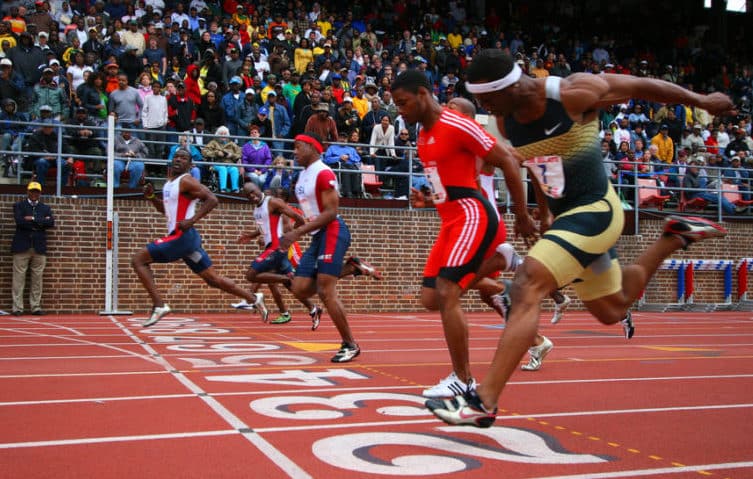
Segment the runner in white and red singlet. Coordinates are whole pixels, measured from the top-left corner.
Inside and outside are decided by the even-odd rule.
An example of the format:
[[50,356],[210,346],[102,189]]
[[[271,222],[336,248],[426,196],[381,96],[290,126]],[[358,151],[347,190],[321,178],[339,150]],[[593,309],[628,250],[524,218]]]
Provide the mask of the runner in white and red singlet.
[[[146,327],[154,324],[171,311],[170,306],[165,303],[155,284],[154,277],[150,267],[150,263],[169,263],[181,259],[209,285],[249,301],[254,301],[254,295],[235,284],[232,280],[220,275],[212,265],[212,261],[202,247],[200,234],[193,226],[217,206],[218,200],[212,192],[190,175],[192,165],[190,152],[180,149],[175,152],[171,167],[170,178],[163,187],[162,201],[156,196],[152,185],[148,182],[144,187],[144,195],[156,209],[167,217],[167,226],[168,236],[156,240],[135,254],[132,259],[132,267],[153,301],[153,308],[150,318],[142,324]],[[201,206],[197,211],[196,204],[201,200]]]
[[[305,234],[312,234],[310,245],[301,258],[292,283],[292,292],[300,301],[317,293],[340,334],[342,342],[340,350],[330,360],[337,363],[349,362],[360,354],[360,349],[353,336],[342,304],[337,295],[336,284],[343,271],[345,255],[350,245],[351,237],[348,227],[338,213],[339,201],[338,183],[335,174],[320,158],[323,151],[321,140],[315,133],[306,132],[295,137],[294,151],[298,164],[303,167],[295,187],[295,194],[303,212],[306,222],[285,233],[281,239],[280,250],[285,251]],[[353,267],[362,269],[364,274],[378,275],[369,264],[351,258],[348,262]]]

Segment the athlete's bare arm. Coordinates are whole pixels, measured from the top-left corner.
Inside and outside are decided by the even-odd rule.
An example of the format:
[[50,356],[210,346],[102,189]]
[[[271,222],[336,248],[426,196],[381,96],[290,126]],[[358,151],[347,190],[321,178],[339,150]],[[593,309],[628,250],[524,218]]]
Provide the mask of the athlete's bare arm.
[[293,209],[283,200],[279,198],[274,197],[270,199],[269,205],[270,211],[278,214],[286,216],[293,220],[295,227],[301,226],[305,223],[305,219],[297,212]]
[[321,214],[312,220],[301,225],[284,234],[280,240],[280,251],[287,251],[290,246],[304,235],[310,232],[324,227],[336,219],[339,205],[339,196],[336,188],[330,188],[321,193],[322,202],[321,203]]
[[181,230],[185,231],[191,228],[197,222],[205,216],[217,206],[218,200],[216,196],[205,186],[200,183],[196,179],[189,175],[184,175],[180,181],[180,193],[191,199],[200,199],[201,205],[192,218],[182,220],[178,226]]
[[539,213],[539,234],[544,234],[550,227],[552,218],[548,206],[547,198],[536,175],[530,175],[529,177],[532,183]]
[[248,243],[253,239],[261,235],[261,231],[257,226],[257,229],[252,231],[242,232],[239,236],[237,240],[238,244],[244,244]]
[[150,182],[146,182],[143,186],[143,191],[144,195],[150,202],[154,207],[158,211],[163,214],[165,213],[164,204],[162,200],[156,196],[153,184]]
[[576,121],[582,122],[592,119],[600,109],[635,98],[639,98],[651,101],[670,103],[680,103],[699,107],[714,115],[727,115],[735,113],[734,106],[729,97],[721,93],[714,93],[707,95],[696,93],[673,83],[658,79],[637,77],[629,75],[608,74],[598,75],[577,73],[562,79],[560,90],[561,101],[572,118]]
[[519,153],[511,146],[505,143],[498,142],[483,159],[484,162],[501,168],[503,172],[508,191],[512,197],[515,216],[515,229],[516,235],[520,235],[527,241],[530,239],[535,238],[537,229],[531,216],[529,215],[524,194],[524,188],[522,180],[519,173],[519,169],[523,160]]

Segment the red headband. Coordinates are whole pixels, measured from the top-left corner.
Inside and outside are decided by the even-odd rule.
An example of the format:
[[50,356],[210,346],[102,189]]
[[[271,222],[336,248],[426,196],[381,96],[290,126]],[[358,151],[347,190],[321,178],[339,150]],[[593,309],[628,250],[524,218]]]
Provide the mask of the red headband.
[[319,154],[323,153],[323,148],[320,142],[314,138],[308,135],[304,134],[299,134],[293,139],[296,141],[300,141],[308,144],[312,146]]

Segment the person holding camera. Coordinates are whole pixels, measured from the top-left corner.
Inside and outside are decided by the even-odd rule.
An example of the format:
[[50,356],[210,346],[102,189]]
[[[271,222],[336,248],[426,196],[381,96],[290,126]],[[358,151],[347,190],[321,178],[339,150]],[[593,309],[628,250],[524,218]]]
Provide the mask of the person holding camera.
[[40,201],[42,187],[40,183],[32,181],[27,185],[27,198],[14,204],[13,209],[16,225],[16,229],[11,246],[13,258],[12,295],[12,315],[19,316],[23,314],[23,300],[27,270],[31,267],[29,304],[33,315],[43,315],[45,311],[41,309],[42,282],[46,261],[47,246],[46,229],[54,227],[55,221],[51,208]]

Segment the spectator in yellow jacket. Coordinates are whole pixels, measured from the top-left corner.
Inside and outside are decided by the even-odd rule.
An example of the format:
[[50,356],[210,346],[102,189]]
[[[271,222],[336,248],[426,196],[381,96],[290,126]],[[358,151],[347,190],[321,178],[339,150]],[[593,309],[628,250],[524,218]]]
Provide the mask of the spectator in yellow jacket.
[[673,141],[668,134],[669,129],[667,124],[661,124],[659,132],[651,140],[651,144],[657,146],[658,150],[657,155],[661,160],[663,162],[670,164],[673,162],[674,156],[674,145]]

